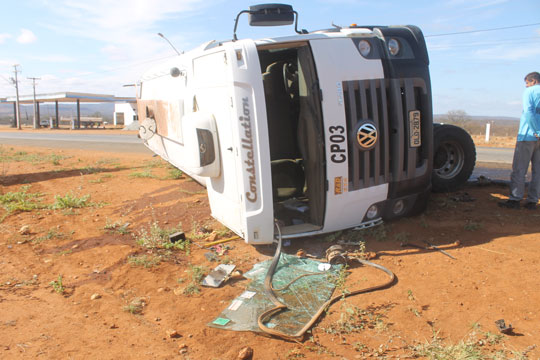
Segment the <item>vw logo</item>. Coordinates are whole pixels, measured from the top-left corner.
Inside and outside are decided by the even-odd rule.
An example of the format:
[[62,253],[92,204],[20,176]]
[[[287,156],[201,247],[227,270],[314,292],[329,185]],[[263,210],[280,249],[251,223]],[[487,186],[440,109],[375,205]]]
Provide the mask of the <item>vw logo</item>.
[[361,149],[365,150],[369,150],[373,148],[377,142],[378,134],[376,126],[371,122],[364,122],[358,127],[357,134],[357,142]]

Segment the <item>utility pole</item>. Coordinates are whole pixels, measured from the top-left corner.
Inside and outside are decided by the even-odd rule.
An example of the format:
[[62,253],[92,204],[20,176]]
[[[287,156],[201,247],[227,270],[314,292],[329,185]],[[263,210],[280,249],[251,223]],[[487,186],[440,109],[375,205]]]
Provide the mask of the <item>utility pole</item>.
[[33,84],[33,108],[34,112],[33,125],[34,129],[38,129],[40,126],[40,119],[38,119],[38,115],[36,103],[36,91],[35,93],[36,80],[40,80],[40,78],[32,77],[28,77],[28,79],[32,80]]
[[17,68],[18,64],[15,64],[14,67],[15,79],[11,79],[14,84],[16,89],[16,117],[17,127],[20,131],[21,128],[20,113],[19,99],[18,82],[18,72],[19,72]]

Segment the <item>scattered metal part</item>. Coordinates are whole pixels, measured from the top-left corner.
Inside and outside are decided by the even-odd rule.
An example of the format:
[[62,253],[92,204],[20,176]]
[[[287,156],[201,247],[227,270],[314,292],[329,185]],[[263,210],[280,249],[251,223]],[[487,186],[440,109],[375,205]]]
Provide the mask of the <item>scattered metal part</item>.
[[186,239],[185,233],[183,232],[177,232],[170,235],[169,234],[169,239],[171,243],[175,243],[181,240],[181,241],[185,241]]
[[327,262],[334,265],[337,264],[343,264],[343,265],[347,264],[347,254],[342,246],[338,245],[333,245],[326,250],[326,256]]
[[198,228],[197,231],[202,234],[208,234],[212,233],[213,230],[211,228],[204,226],[202,226]]
[[504,319],[500,319],[496,321],[495,322],[495,323],[497,327],[500,332],[505,334],[509,334],[513,332],[513,328],[511,324],[506,325]]
[[451,197],[451,200],[458,202],[472,202],[476,200],[476,199],[472,197],[469,193],[465,192],[461,193],[458,193]]
[[198,243],[192,240],[191,239],[191,243],[194,244],[201,249],[204,249],[203,246],[202,246]]
[[208,248],[206,247],[211,247],[211,246],[227,242],[234,240],[236,240],[240,238],[239,236],[234,236],[232,237],[219,240],[204,244],[203,247]]
[[434,249],[455,260],[457,260],[456,258],[444,250],[443,250],[436,246],[432,244],[425,240],[423,240],[424,243],[428,245],[431,249]]
[[481,175],[477,178],[476,184],[479,186],[486,186],[491,185],[492,181],[493,180],[485,176]]
[[226,280],[236,267],[236,265],[232,265],[220,264],[208,275],[203,279],[202,284],[204,286],[217,288]]
[[204,254],[205,258],[209,261],[217,261],[218,259],[218,257],[216,253],[212,252],[208,252]]
[[400,245],[402,247],[410,247],[417,248],[423,250],[436,250],[449,257],[455,260],[458,260],[453,256],[451,255],[447,252],[433,245],[426,241],[423,241],[429,246],[423,246],[411,243],[402,242]]
[[243,277],[243,272],[240,270],[236,270],[234,271],[230,274],[229,278],[234,279],[239,279]]
[[476,180],[470,181],[468,182],[470,183],[477,186],[487,186],[491,185],[504,186],[508,186],[510,182],[507,180],[492,179],[483,175],[480,175]]

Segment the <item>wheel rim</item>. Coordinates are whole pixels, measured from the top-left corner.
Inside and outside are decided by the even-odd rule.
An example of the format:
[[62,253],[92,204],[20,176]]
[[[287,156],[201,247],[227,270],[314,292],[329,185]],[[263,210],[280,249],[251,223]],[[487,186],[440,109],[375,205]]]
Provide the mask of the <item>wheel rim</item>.
[[447,179],[454,178],[462,169],[465,161],[463,148],[456,142],[449,141],[440,144],[436,151],[434,158],[434,169],[440,178]]

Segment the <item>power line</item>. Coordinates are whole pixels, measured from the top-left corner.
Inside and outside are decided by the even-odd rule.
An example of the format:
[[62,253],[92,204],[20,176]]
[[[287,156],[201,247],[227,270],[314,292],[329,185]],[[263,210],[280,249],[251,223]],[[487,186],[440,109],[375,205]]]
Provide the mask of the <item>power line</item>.
[[71,76],[72,77],[55,78],[54,81],[62,80],[66,80],[70,78],[77,78],[95,75],[98,74],[112,72],[118,70],[129,68],[134,68],[150,63],[175,57],[178,55],[170,55],[166,56],[157,58],[147,59],[142,61],[126,64],[125,65],[107,69],[98,71],[82,73],[82,74]]
[[12,85],[14,84],[2,75],[0,75],[1,78],[5,80],[8,84]]
[[502,39],[498,41],[480,42],[469,43],[449,44],[428,44],[429,49],[451,48],[470,47],[474,47],[494,45],[511,45],[529,43],[536,43],[540,41],[540,37],[531,37],[529,38]]
[[525,24],[512,26],[504,27],[493,28],[476,30],[457,32],[428,35],[424,36],[427,37],[437,37],[444,36],[457,35],[474,33],[485,32],[502,30],[518,28],[534,26],[536,26],[540,25],[540,23],[534,23],[532,24]]
[[176,55],[168,55],[170,56],[166,56],[158,58],[149,59],[138,62],[127,64],[121,66],[103,70],[92,72],[85,73],[75,76],[71,76],[74,77],[82,77],[89,76],[102,73],[112,72],[118,70],[129,68],[133,68],[150,63],[170,58],[178,56]]

